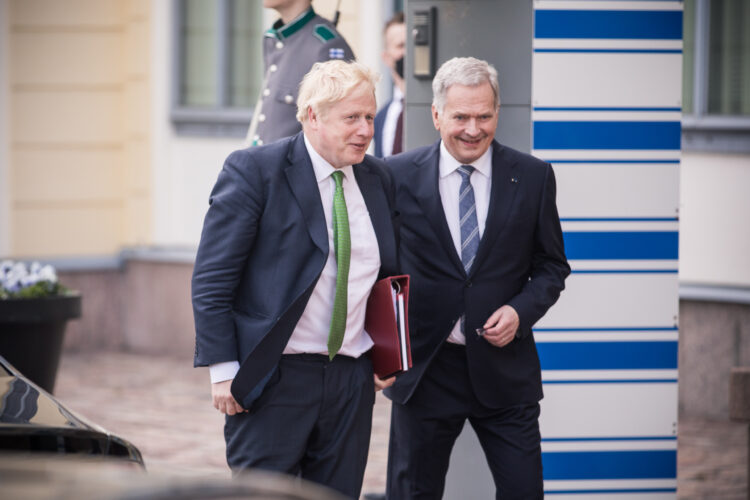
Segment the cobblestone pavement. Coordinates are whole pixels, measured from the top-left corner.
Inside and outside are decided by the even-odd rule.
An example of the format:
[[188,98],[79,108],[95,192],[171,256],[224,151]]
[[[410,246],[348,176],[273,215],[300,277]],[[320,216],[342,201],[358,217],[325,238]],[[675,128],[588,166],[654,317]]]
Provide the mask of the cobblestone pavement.
[[[62,357],[54,395],[72,410],[110,431],[130,441],[140,449],[149,472],[181,476],[232,477],[224,456],[223,417],[211,404],[208,369],[192,367],[192,360],[105,352],[67,354]],[[382,492],[385,488],[390,402],[378,392],[373,419],[373,429],[363,492]]]
[[[179,476],[231,477],[224,458],[223,418],[211,405],[208,373],[206,369],[193,369],[190,360],[120,353],[95,352],[65,354],[61,362],[55,395],[69,407],[90,420],[134,443],[142,452],[149,471]],[[678,447],[678,496],[679,500],[696,499],[726,500],[747,498],[748,456],[748,426],[744,424],[695,420],[681,420],[679,424]],[[384,492],[390,405],[389,401],[379,393],[375,405],[372,439],[363,492]]]

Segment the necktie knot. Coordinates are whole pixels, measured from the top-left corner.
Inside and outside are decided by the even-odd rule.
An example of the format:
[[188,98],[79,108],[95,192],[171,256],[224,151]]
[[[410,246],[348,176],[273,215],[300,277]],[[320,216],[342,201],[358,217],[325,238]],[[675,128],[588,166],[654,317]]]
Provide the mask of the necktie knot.
[[333,178],[335,182],[335,184],[337,188],[342,187],[343,178],[344,176],[343,172],[339,170],[335,170],[331,175]]
[[464,179],[468,179],[471,175],[475,169],[473,166],[469,165],[462,165],[457,168],[457,170],[459,173]]

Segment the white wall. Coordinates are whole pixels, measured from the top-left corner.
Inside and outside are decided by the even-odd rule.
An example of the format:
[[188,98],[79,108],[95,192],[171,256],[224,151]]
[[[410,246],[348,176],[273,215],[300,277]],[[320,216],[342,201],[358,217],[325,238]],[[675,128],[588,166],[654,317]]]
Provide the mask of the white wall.
[[683,153],[681,166],[680,215],[680,282],[688,283],[750,287],[750,186],[750,156],[697,153]]
[[[151,73],[152,77],[153,105],[151,109],[152,128],[154,135],[152,152],[154,199],[152,216],[154,220],[152,242],[156,245],[183,246],[194,247],[198,243],[205,213],[208,207],[208,198],[224,160],[233,151],[243,147],[244,138],[214,138],[177,136],[170,120],[170,112],[173,58],[177,52],[173,44],[172,32],[173,18],[171,2],[153,2],[151,6],[153,17]],[[266,16],[263,21],[269,24],[273,21]]]

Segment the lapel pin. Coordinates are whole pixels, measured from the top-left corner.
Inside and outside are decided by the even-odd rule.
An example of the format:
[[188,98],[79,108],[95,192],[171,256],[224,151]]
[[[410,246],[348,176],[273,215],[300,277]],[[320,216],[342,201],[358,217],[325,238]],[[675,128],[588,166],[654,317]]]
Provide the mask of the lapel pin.
[[512,177],[511,180],[512,183],[518,183],[518,178],[516,177]]

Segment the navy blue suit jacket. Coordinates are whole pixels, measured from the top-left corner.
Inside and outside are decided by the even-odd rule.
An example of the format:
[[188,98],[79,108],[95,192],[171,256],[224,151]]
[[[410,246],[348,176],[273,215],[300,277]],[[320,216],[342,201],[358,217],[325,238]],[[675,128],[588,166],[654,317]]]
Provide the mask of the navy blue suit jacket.
[[391,99],[377,112],[374,121],[374,134],[373,138],[374,144],[374,155],[378,158],[383,158],[383,128],[388,109],[393,100]]
[[[241,367],[232,384],[232,394],[245,409],[259,396],[271,376],[325,265],[329,250],[325,216],[312,164],[301,133],[268,145],[234,152],[227,158],[211,194],[192,278],[192,294],[196,333],[195,366],[205,366],[221,362],[239,360]],[[392,181],[381,160],[366,156],[362,163],[354,166],[354,174],[368,210],[378,241],[381,263],[380,278],[397,273],[396,242],[392,222]]]
[[[450,234],[438,189],[439,141],[433,145],[390,157],[386,161],[393,174],[396,190],[396,208],[400,214],[400,237],[399,256],[402,273],[411,275],[409,313],[413,368],[400,376],[386,394],[400,404],[408,401],[430,362],[461,316],[466,316],[466,348],[471,384],[477,399],[488,407],[499,408],[539,401],[542,397],[540,365],[531,328],[557,300],[570,271],[564,252],[561,228],[555,200],[556,190],[554,174],[550,165],[541,160],[493,142],[491,192],[485,228],[470,274],[466,274]],[[520,328],[515,339],[503,348],[495,347],[474,333],[494,311],[507,303],[519,314]]]

